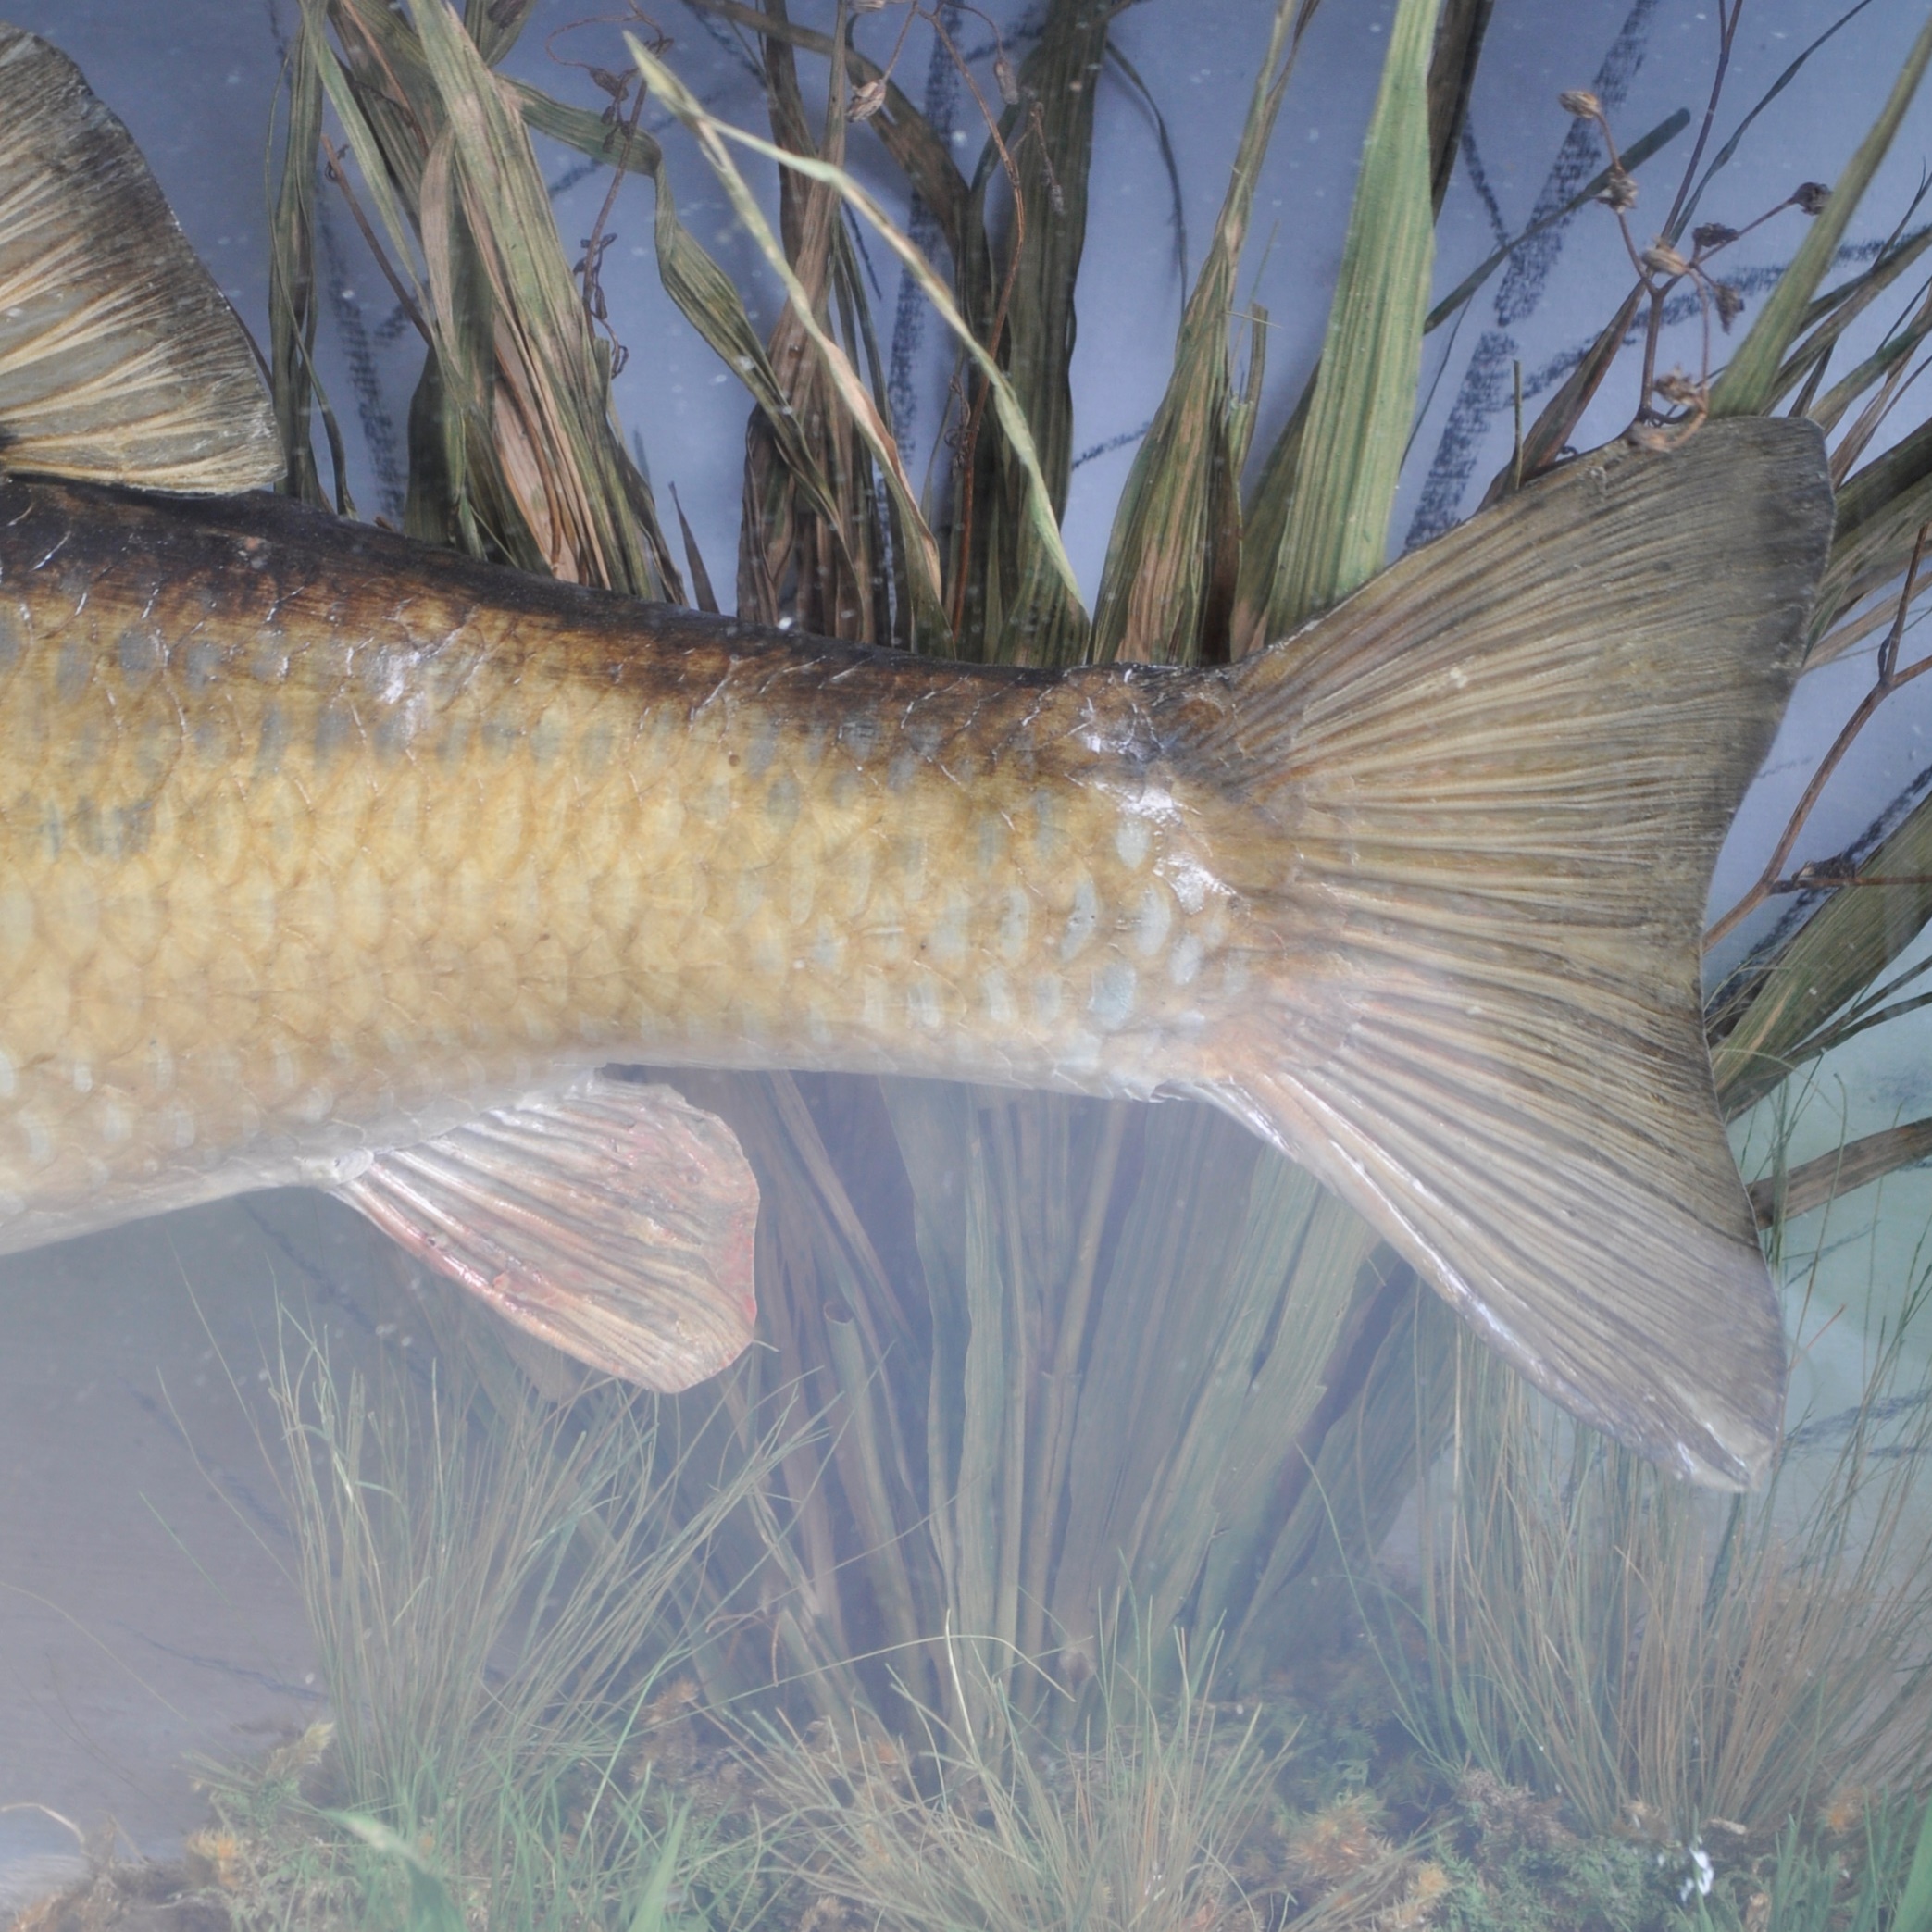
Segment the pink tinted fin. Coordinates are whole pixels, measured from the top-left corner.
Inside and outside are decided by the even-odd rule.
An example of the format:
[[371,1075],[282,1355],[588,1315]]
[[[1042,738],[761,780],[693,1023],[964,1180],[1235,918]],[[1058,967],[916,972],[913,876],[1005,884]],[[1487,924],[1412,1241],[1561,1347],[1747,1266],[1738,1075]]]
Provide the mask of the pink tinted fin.
[[755,1179],[729,1127],[663,1085],[636,1085],[592,1078],[554,1097],[533,1097],[417,1145],[380,1153],[358,1177],[333,1190],[426,1265],[473,1291],[506,1318],[592,1367],[662,1392],[681,1390],[722,1370],[749,1342],[754,1319],[754,1244],[758,1196]]

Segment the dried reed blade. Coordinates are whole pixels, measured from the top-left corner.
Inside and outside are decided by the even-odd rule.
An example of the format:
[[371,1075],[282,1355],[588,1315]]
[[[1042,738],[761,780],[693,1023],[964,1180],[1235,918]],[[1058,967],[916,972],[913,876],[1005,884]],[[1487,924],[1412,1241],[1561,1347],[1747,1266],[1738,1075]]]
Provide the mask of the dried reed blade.
[[1484,506],[1499,501],[1552,466],[1563,452],[1624,347],[1645,296],[1640,282],[1632,290],[1586,353],[1541,410],[1509,462],[1492,480],[1483,498]]
[[1427,95],[1431,155],[1431,206],[1438,217],[1452,176],[1494,0],[1445,0],[1428,70]]
[[[956,255],[960,306],[982,342],[998,351],[1029,428],[1056,518],[1064,510],[1073,448],[1073,408],[1069,372],[1075,336],[1075,293],[1085,239],[1098,74],[1106,54],[1111,15],[1080,0],[1054,0],[1017,78],[1018,103],[1007,108],[974,181]],[[985,385],[970,383],[954,433],[957,442],[950,570],[961,656],[1053,666],[1079,660],[1088,649],[1087,628],[1058,595],[1028,508],[1029,480],[995,421],[987,422]],[[986,229],[988,194],[1004,178],[1014,198],[1003,247]]]
[[[933,214],[955,263],[960,257],[969,189],[946,143],[885,70],[849,44],[843,56],[859,88],[886,81],[882,101],[866,121],[906,176],[908,184]],[[692,6],[757,34],[830,58],[834,45],[833,37],[781,17],[733,0],[690,0]]]
[[[937,650],[947,630],[938,549],[879,408],[845,353],[818,318],[813,293],[803,282],[725,145],[727,137],[796,172],[869,201],[841,170],[818,158],[796,154],[717,121],[663,63],[646,51],[632,34],[626,41],[648,85],[694,136],[738,216],[784,287],[798,327],[813,348],[830,388],[878,465],[891,496],[904,547],[912,601],[911,631],[916,648]],[[832,524],[841,521],[834,505]]]
[[625,486],[609,407],[607,366],[600,363],[520,114],[444,0],[410,0],[410,11],[446,121],[452,182],[492,296],[496,379],[490,398],[496,446],[509,489],[554,574],[657,599],[682,601],[682,591],[653,507],[641,523]]
[[1293,408],[1269,449],[1246,504],[1230,629],[1230,654],[1238,658],[1274,640],[1277,634],[1269,629],[1274,585],[1301,459],[1301,445],[1313,391],[1313,381],[1305,382]]
[[[1003,429],[1028,472],[1029,515],[1056,581],[1077,606],[1078,584],[1065,549],[1024,415],[1003,371],[970,332],[938,273],[876,201],[848,173],[812,157],[791,155],[744,131],[714,119],[661,63],[634,43],[632,52],[652,86],[700,140],[738,210],[782,280],[791,272],[723,144],[729,141],[778,164],[834,186],[847,205],[870,225],[906,268],[989,382]],[[890,462],[880,463],[896,503],[912,510],[906,553],[915,561],[914,595],[922,612],[938,584],[937,555],[892,444]],[[840,391],[878,457],[890,442],[870,399],[841,350],[828,339],[820,350],[839,380]]]
[[502,85],[527,126],[592,159],[621,170],[656,179],[663,158],[661,144],[647,129],[629,126],[627,119],[608,120],[601,114],[568,105],[523,81],[500,76]]
[[1801,383],[1814,382],[1846,330],[1897,278],[1932,244],[1932,225],[1888,245],[1856,279],[1814,300],[1805,317],[1809,331],[1796,343],[1779,371],[1766,406],[1774,406]]
[[322,71],[330,57],[321,33],[318,8],[305,5],[290,59],[288,84],[289,118],[281,175],[270,224],[269,324],[272,398],[286,464],[280,492],[317,505],[325,501],[314,458],[311,411],[314,382],[313,352],[318,314],[314,280],[314,159],[321,136]]
[[1932,1155],[1932,1121],[1917,1120],[1858,1139],[1837,1150],[1751,1185],[1749,1190],[1760,1227],[1803,1215],[1909,1165],[1917,1165]]

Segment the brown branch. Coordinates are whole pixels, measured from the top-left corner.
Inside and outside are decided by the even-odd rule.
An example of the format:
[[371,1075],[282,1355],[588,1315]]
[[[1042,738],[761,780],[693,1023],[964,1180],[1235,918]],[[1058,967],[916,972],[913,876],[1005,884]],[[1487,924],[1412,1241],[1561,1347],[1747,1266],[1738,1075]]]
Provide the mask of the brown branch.
[[1932,522],[1920,526],[1893,624],[1879,649],[1876,681],[1841,729],[1814,772],[1759,879],[1735,905],[1704,932],[1703,943],[1706,949],[1721,941],[1773,893],[1802,889],[1802,872],[1795,882],[1783,880],[1784,868],[1806,820],[1853,742],[1886,699],[1905,684],[1932,669],[1932,656],[1920,659],[1901,671],[1897,667],[1897,658],[1908,611],[1915,594],[1916,581]]
[[1762,1228],[1778,1218],[1790,1219],[1932,1154],[1932,1121],[1921,1120],[1869,1135],[1778,1176],[1768,1177],[1751,1184],[1749,1190],[1754,1215]]

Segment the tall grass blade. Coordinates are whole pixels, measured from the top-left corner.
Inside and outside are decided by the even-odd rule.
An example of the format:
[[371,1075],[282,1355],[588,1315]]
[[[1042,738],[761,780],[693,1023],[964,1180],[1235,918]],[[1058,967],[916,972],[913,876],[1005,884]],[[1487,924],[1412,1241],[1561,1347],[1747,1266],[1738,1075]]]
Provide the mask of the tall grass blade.
[[690,1812],[688,1801],[674,1809],[658,1854],[626,1932],[665,1932],[672,1887],[678,1872],[679,1851]]
[[1264,630],[1269,636],[1284,635],[1309,617],[1340,600],[1380,567],[1385,558],[1389,522],[1413,416],[1434,248],[1426,80],[1438,0],[1400,0],[1365,147],[1342,257]]
[[1775,394],[1780,366],[1801,328],[1813,294],[1833,261],[1851,217],[1889,146],[1932,57],[1932,18],[1921,29],[1892,85],[1885,106],[1861,143],[1750,331],[1712,391],[1710,407],[1713,417],[1763,413]]
[[[1230,442],[1229,314],[1255,186],[1310,7],[1304,0],[1277,0],[1267,45],[1257,74],[1215,235],[1183,317],[1172,376],[1135,459],[1116,513],[1095,614],[1091,654],[1097,661],[1197,663],[1204,654],[1226,657],[1232,581],[1215,600],[1216,555],[1239,556],[1239,474]],[[1211,636],[1208,622],[1218,600],[1218,620]],[[1423,114],[1418,71],[1415,112]],[[1426,141],[1422,192],[1427,199]]]
[[1893,1932],[1932,1932],[1932,1803],[1928,1803],[1921,1823],[1906,1880],[1892,1920]]

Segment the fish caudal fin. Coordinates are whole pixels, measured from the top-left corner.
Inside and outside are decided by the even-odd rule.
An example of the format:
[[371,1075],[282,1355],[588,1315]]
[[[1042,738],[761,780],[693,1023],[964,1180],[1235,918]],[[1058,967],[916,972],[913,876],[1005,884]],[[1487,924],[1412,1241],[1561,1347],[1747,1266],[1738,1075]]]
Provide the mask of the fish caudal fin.
[[1831,534],[1832,505],[1818,431],[1805,422],[1743,420],[1711,424],[1667,455],[1621,448],[1588,455],[1391,568],[1324,619],[1240,665],[1215,754],[1260,821],[1229,868],[1255,919],[1278,935],[1282,966],[1220,1033],[1211,1094],[1309,1166],[1374,1222],[1493,1346],[1553,1399],[1643,1453],[1707,1484],[1746,1486],[1762,1477],[1783,1424],[1782,1315],[1720,1121],[1701,1026],[1699,941],[1716,851],[1781,715],[1801,660],[1805,620]]
[[380,1153],[358,1176],[333,1190],[425,1265],[470,1290],[505,1318],[592,1367],[664,1392],[675,1392],[719,1372],[752,1338],[757,1184],[730,1128],[665,1086],[639,1086],[591,1078],[560,1095],[531,1098],[414,1147]]
[[75,64],[44,41],[0,23],[0,468],[186,492],[233,492],[275,482],[284,467],[268,398],[241,325],[193,252],[125,127],[93,95]]

